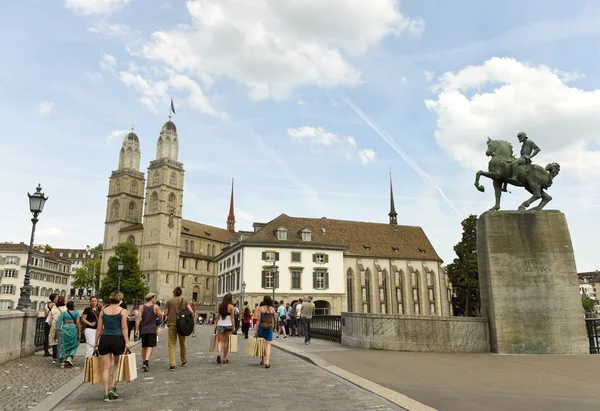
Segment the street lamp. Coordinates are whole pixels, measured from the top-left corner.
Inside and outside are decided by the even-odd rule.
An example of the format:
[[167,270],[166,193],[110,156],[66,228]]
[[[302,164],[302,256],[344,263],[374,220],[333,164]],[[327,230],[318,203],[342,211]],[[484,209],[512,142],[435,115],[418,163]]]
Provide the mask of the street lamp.
[[242,289],[241,288],[242,292],[242,299],[241,304],[243,304],[245,300],[245,292],[246,284],[244,280],[241,285]]
[[121,278],[124,267],[124,263],[120,260],[119,259],[117,266],[119,272],[118,283],[118,287],[117,291],[120,292]]
[[273,297],[273,305],[275,301],[275,291],[277,287],[278,273],[278,267],[275,263],[275,260],[271,268],[272,272]]
[[37,217],[43,210],[46,200],[47,202],[48,197],[44,197],[41,186],[38,184],[36,191],[33,195],[27,194],[29,198],[30,210],[33,215],[32,222],[32,229],[25,276],[23,285],[18,303],[16,308],[17,310],[28,309],[31,307],[31,302],[30,298],[31,294],[30,276],[31,262],[32,258],[35,229],[37,222],[39,221]]
[[[90,290],[91,288],[91,295],[94,295],[95,293],[96,272],[96,263],[97,257],[95,254],[93,257],[94,262],[93,267],[93,275]],[[87,253],[88,257],[92,257],[91,249],[89,245],[87,245],[86,248]]]

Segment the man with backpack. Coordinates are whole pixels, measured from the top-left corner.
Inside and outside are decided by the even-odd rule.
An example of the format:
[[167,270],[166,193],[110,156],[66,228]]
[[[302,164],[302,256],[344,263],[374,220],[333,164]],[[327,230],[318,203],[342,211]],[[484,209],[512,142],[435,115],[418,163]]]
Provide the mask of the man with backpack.
[[184,368],[187,364],[187,354],[186,349],[185,336],[180,333],[177,326],[178,310],[188,310],[192,319],[192,326],[193,324],[193,312],[192,308],[186,299],[182,295],[182,288],[178,286],[174,289],[173,294],[174,297],[167,301],[163,316],[167,317],[168,337],[168,349],[170,370],[174,371],[176,367],[176,347],[177,339],[179,338],[181,365]]

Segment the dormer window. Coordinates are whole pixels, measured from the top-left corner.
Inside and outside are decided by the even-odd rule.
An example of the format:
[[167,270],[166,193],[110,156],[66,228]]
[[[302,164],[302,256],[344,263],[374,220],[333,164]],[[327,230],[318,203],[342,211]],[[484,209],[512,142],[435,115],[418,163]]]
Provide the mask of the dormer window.
[[312,232],[310,229],[306,228],[301,231],[301,237],[302,241],[311,241],[311,236]]
[[364,249],[367,251],[371,251],[371,247],[368,245],[363,244]]
[[400,252],[399,251],[399,248],[397,247],[392,247],[393,251],[396,253]]
[[276,230],[276,235],[278,240],[287,240],[287,229],[283,227],[281,227]]
[[426,250],[419,248],[418,249],[421,254],[426,254]]

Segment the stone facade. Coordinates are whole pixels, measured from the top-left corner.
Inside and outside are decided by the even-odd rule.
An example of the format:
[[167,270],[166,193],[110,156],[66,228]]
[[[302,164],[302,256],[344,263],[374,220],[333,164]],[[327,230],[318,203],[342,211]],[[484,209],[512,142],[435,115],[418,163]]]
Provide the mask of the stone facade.
[[342,344],[355,348],[374,349],[396,351],[478,353],[489,352],[488,321],[483,318],[398,315],[351,313],[343,312],[342,325]]
[[213,312],[216,299],[214,257],[227,245],[232,234],[227,230],[183,219],[183,201],[184,171],[183,164],[178,161],[179,140],[175,124],[169,120],[162,126],[157,142],[156,159],[151,161],[148,170],[148,179],[139,171],[140,159],[139,138],[133,131],[125,137],[121,151],[118,170],[112,172],[109,185],[102,264],[102,276],[107,272],[108,260],[115,254],[114,247],[119,243],[128,241],[136,244],[139,251],[139,261],[142,277],[151,292],[157,292],[159,301],[171,298],[174,287],[182,286],[185,298],[196,301],[197,311],[201,313]]
[[519,211],[486,212],[477,220],[477,245],[480,285],[482,300],[482,314],[489,319],[491,352],[506,354],[588,354],[588,345],[583,311],[579,294],[576,268],[571,240],[565,216],[558,211],[523,212]]

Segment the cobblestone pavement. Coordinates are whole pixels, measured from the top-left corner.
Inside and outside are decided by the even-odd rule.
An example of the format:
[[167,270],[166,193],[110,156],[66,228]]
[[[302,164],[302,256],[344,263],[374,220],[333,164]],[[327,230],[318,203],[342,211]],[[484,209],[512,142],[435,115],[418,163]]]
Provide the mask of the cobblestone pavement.
[[2,393],[0,397],[0,410],[7,411],[27,410],[35,405],[73,378],[83,370],[84,354],[85,350],[81,344],[77,354],[74,358],[74,367],[61,369],[58,364],[51,364],[51,357],[43,357],[43,352],[29,357],[16,359],[0,365],[0,389]]
[[[322,410],[399,410],[395,406],[381,398],[358,388],[303,360],[279,350],[273,349],[270,370],[259,365],[260,359],[248,357],[245,353],[245,341],[242,336],[238,336],[238,353],[229,354],[230,364],[216,364],[216,353],[210,353],[208,349],[213,326],[197,326],[197,338],[188,337],[188,366],[183,368],[178,365],[174,372],[168,371],[167,345],[162,336],[150,362],[150,372],[145,373],[139,370],[137,380],[130,383],[120,383],[118,387],[120,399],[106,403],[102,402],[103,389],[101,384],[90,386],[67,406],[66,411],[108,410],[199,410],[261,410],[267,407],[279,410],[315,409]],[[137,355],[137,364],[141,367],[140,347],[133,350]]]

